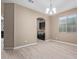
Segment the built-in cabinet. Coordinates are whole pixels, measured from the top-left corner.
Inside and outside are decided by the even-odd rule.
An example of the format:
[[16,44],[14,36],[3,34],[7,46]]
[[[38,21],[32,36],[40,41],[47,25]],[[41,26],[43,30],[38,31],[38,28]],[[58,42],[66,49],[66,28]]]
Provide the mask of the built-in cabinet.
[[37,39],[44,40],[45,40],[45,20],[42,18],[37,18]]

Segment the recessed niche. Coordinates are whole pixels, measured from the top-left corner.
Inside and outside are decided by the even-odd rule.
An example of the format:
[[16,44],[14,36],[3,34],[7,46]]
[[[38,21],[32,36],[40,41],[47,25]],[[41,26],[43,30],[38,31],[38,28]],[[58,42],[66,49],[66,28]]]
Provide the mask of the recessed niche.
[[37,18],[37,39],[41,40],[45,40],[45,19],[41,18]]

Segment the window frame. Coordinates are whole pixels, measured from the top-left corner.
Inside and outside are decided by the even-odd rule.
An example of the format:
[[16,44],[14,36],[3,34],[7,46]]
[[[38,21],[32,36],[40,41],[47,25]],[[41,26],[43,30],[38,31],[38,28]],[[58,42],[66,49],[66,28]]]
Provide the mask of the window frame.
[[[62,16],[59,18],[59,32],[77,32],[77,14],[67,15],[67,16]],[[64,27],[61,27],[61,25],[64,26],[64,24],[67,26],[65,27],[66,29],[63,29]],[[72,22],[71,22],[68,24],[68,20],[72,21]],[[68,31],[68,27],[70,28],[70,31]],[[68,25],[71,24],[70,27]],[[74,31],[75,28],[76,28],[76,30]],[[74,18],[74,20],[73,21],[72,20]],[[73,21],[75,21],[74,23]],[[76,23],[75,23],[76,22]]]

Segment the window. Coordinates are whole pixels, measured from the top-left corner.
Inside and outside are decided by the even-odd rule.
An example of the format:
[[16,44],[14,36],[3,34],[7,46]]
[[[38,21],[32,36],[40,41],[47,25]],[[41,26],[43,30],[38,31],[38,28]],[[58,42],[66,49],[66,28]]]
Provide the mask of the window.
[[77,30],[77,20],[76,22],[77,18],[76,14],[73,14],[75,15],[71,15],[62,17],[59,18],[59,32],[76,32]]

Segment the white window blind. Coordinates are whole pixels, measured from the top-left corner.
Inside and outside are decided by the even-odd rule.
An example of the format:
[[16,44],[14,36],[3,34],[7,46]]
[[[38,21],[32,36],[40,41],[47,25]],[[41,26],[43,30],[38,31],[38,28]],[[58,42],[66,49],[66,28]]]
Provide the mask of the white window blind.
[[77,30],[77,15],[75,14],[71,15],[65,16],[59,18],[59,32],[76,32]]

